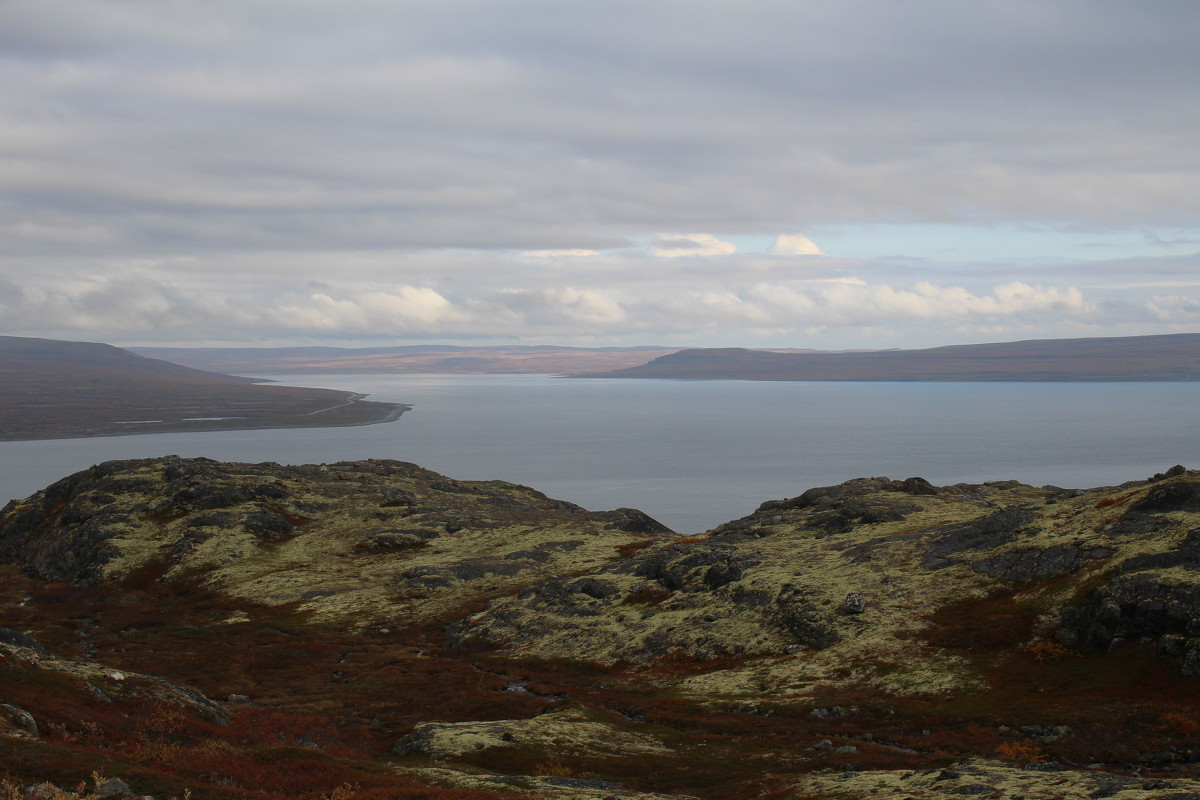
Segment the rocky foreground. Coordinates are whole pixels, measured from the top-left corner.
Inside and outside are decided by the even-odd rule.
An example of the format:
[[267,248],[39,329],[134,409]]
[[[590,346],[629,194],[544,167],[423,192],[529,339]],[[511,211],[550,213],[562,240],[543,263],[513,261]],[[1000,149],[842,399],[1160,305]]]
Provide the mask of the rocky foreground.
[[680,537],[636,510],[592,512],[507,482],[459,482],[410,464],[377,460],[302,467],[172,458],[103,463],[0,510],[0,775],[12,796],[61,788],[73,795],[241,798],[546,797],[609,798],[843,798],[976,796],[1002,798],[1200,798],[1200,474],[1175,467],[1148,480],[1084,491],[1001,482],[937,487],[919,479],[864,478],[771,502],[702,536]]

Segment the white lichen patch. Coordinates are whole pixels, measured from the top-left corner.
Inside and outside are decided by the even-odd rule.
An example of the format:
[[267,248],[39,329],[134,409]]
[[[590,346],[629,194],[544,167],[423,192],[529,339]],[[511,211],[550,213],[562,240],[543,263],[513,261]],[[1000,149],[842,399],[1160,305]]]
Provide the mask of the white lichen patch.
[[561,752],[603,757],[649,756],[669,754],[670,750],[652,736],[621,729],[594,719],[577,709],[539,715],[529,719],[446,723],[432,722],[418,724],[405,740],[413,750],[438,759],[453,758],[491,748],[535,747]]

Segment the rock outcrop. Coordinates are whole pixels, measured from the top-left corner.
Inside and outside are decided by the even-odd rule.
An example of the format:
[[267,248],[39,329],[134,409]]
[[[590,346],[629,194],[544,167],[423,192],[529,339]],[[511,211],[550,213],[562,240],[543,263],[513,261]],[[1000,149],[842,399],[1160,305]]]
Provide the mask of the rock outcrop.
[[63,479],[25,501],[11,503],[0,512],[0,561],[15,564],[44,581],[90,584],[122,578],[156,564],[168,582],[196,576],[225,593],[275,605],[298,602],[319,615],[354,620],[355,624],[385,623],[399,615],[433,616],[477,598],[495,596],[502,586],[515,590],[558,573],[597,566],[616,558],[614,547],[670,531],[644,514],[630,509],[593,513],[525,487],[498,481],[460,482],[407,463],[377,460],[297,467],[274,464],[223,464],[208,459],[169,458],[105,463]]
[[1200,798],[1200,474],[1178,467],[1116,487],[1076,491],[1003,482],[935,486],[923,479],[862,478],[763,503],[754,513],[697,536],[678,536],[635,509],[593,512],[512,483],[456,480],[401,461],[368,460],[324,465],[231,464],[173,457],[99,464],[0,510],[0,775],[73,786],[86,772],[28,766],[70,762],[139,779],[177,770],[165,793],[194,787],[211,798],[501,797],[650,798],[980,797]]

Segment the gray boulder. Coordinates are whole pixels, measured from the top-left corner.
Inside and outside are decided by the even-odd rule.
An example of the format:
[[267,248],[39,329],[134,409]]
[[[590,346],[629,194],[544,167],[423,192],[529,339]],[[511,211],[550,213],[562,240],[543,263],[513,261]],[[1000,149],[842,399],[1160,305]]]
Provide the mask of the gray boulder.
[[35,737],[41,736],[37,724],[32,714],[17,706],[0,703],[0,719],[5,720],[14,727],[24,731]]

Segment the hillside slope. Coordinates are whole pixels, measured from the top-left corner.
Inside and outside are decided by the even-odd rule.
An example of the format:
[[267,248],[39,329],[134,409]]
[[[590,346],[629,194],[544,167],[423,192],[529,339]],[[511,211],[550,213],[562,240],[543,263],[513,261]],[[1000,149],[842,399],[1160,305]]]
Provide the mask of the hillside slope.
[[362,401],[362,395],[344,391],[260,385],[249,379],[208,372],[138,355],[106,344],[9,337],[0,337],[0,440],[71,437],[141,433],[275,427],[304,427],[365,424],[395,420],[405,406]]
[[1200,785],[1200,474],[1180,467],[1117,487],[1077,491],[1004,482],[934,486],[921,479],[863,478],[777,500],[701,536],[680,537],[631,508],[594,513],[503,481],[457,481],[410,464],[378,460],[300,467],[172,458],[103,463],[0,510],[0,777],[71,785],[100,768],[159,796],[191,788],[205,797],[408,797],[749,798],[904,797],[1195,798]]
[[1200,381],[1200,333],[1149,336],[1045,340],[972,345],[960,345],[917,350],[789,353],[732,348],[690,349],[662,356],[641,366],[611,371],[580,374],[573,377],[773,380],[788,381]]

